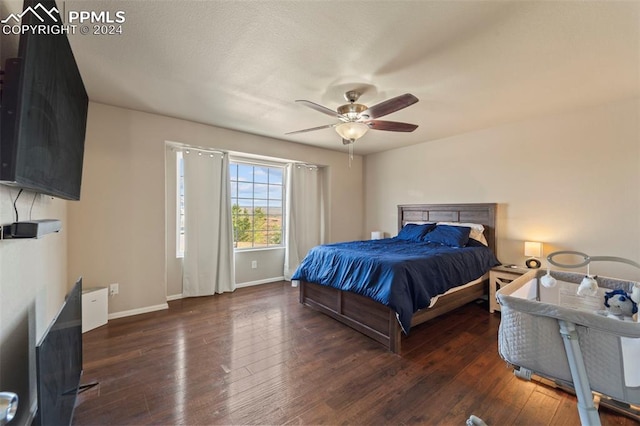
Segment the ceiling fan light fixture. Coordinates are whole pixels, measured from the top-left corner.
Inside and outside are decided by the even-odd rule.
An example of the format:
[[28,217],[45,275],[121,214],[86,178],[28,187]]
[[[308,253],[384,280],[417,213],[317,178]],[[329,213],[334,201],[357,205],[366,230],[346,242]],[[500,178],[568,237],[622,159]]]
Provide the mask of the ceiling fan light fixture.
[[354,141],[360,138],[366,134],[370,127],[366,124],[361,122],[347,122],[339,125],[335,127],[336,132],[344,139]]

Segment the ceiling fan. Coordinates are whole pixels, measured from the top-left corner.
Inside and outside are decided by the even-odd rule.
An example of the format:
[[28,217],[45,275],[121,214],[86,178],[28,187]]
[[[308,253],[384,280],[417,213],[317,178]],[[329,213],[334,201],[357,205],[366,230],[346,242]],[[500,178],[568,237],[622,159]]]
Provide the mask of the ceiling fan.
[[320,112],[339,119],[337,123],[285,133],[290,134],[302,133],[329,128],[335,128],[336,132],[342,137],[343,144],[348,145],[353,143],[365,134],[369,129],[400,132],[412,132],[419,126],[414,124],[393,121],[377,120],[377,118],[382,117],[407,107],[418,102],[418,98],[409,93],[395,97],[379,103],[371,107],[362,104],[356,103],[362,93],[356,90],[345,91],[344,97],[349,103],[339,106],[336,111],[307,100],[295,100],[306,106]]

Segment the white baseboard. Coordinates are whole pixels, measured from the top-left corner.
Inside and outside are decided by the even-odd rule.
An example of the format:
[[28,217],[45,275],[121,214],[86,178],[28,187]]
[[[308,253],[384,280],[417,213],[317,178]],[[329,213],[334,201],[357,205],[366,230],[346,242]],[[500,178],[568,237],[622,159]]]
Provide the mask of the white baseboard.
[[167,296],[167,301],[170,301],[182,299],[183,297],[182,293],[178,294],[170,295]]
[[280,276],[282,277],[267,278],[267,279],[260,280],[241,283],[236,283],[236,288],[240,288],[252,286],[257,285],[274,282],[280,281],[284,280],[284,276]]
[[132,316],[161,310],[168,309],[168,304],[166,303],[157,305],[151,306],[130,310],[111,313],[107,316],[109,320],[114,319]]
[[[272,278],[268,278],[266,279],[236,284],[236,288],[241,288],[268,283],[280,281],[284,280],[284,277],[276,277]],[[180,294],[168,295],[167,297],[167,301],[171,301],[178,300],[183,298],[183,294],[181,292]]]

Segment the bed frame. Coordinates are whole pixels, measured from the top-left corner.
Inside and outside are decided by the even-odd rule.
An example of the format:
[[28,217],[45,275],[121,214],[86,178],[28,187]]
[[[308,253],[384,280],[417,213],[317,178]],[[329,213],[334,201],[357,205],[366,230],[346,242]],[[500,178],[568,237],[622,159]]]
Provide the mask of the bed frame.
[[[381,343],[394,353],[400,353],[402,332],[394,311],[380,303],[358,294],[300,280],[300,302],[324,313]],[[484,225],[488,245],[496,254],[496,203],[488,204],[415,204],[398,206],[398,230],[408,222],[435,222],[439,221],[480,223]],[[430,308],[418,311],[413,315],[411,326],[415,326],[459,307],[484,296],[487,292],[488,282],[484,280],[465,288],[439,297],[435,305]]]

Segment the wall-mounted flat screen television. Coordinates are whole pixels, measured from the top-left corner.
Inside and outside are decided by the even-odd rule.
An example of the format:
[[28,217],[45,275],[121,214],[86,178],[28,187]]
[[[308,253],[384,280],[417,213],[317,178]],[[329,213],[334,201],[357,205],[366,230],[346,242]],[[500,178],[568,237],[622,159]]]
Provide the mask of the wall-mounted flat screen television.
[[82,372],[82,279],[79,279],[66,297],[65,301],[58,314],[36,347],[38,411],[35,424],[43,426],[52,425],[71,425]]
[[[20,36],[18,58],[7,58],[2,93],[0,132],[0,182],[32,191],[70,200],[79,200],[80,196],[88,102],[88,97],[67,36],[64,31],[37,31],[23,30]],[[45,26],[50,27],[63,25],[56,3],[52,0],[25,0],[21,25]],[[29,7],[39,15],[28,11]]]

